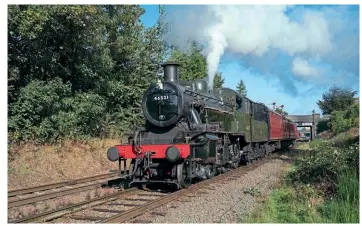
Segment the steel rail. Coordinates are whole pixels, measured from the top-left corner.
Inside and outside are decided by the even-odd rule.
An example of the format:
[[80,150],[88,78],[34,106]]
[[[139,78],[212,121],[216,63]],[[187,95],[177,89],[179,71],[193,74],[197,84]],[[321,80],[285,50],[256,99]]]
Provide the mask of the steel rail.
[[36,192],[47,190],[61,187],[66,186],[79,184],[96,180],[105,179],[105,178],[119,175],[119,172],[114,172],[112,173],[102,174],[89,177],[85,177],[83,178],[66,181],[65,181],[37,186],[25,188],[17,189],[13,189],[8,191],[8,197],[13,197],[13,196],[26,194]]
[[253,169],[257,168],[261,165],[262,161],[257,162],[257,163],[236,169],[220,175],[208,180],[203,181],[197,184],[191,186],[187,189],[183,189],[166,196],[157,199],[147,203],[141,206],[133,208],[122,213],[115,215],[103,220],[99,221],[99,223],[122,223],[143,214],[149,210],[156,208],[167,203],[191,193],[196,192],[216,182],[221,181],[230,177],[231,176],[241,173],[246,173]]
[[[215,190],[213,188],[208,186],[213,184],[213,183],[231,179],[234,180],[267,162],[265,160],[272,160],[272,154],[264,159],[253,164],[242,167],[232,170],[208,180],[200,182],[191,186],[187,189],[184,189],[151,201],[147,202],[149,203],[133,205],[135,207],[129,210],[123,211],[106,211],[109,212],[118,213],[106,219],[102,218],[92,219],[98,223],[119,223],[124,222],[141,215],[150,210],[182,197],[194,197],[199,195],[206,192],[205,189]],[[16,220],[11,221],[8,223],[44,222],[55,219],[67,214],[71,214],[75,212],[116,200],[119,200],[119,196],[125,194],[139,190],[136,188],[132,188],[112,194],[82,202],[77,204],[48,211],[42,213]],[[77,214],[73,216],[77,219]],[[121,205],[128,205],[126,204],[118,204]],[[145,194],[141,194],[142,197]],[[91,220],[89,217],[87,220]]]
[[95,188],[96,188],[105,183],[105,181],[101,181],[103,182],[98,182],[87,185],[82,186],[73,188],[70,188],[62,191],[58,191],[41,195],[25,198],[14,200],[8,201],[8,209],[11,208],[33,203],[46,200],[63,196],[89,190]]
[[96,198],[86,201],[81,202],[73,205],[60,208],[53,210],[48,211],[34,215],[19,219],[8,222],[11,223],[18,223],[39,222],[43,222],[55,219],[67,214],[79,211],[89,207],[100,205],[106,202],[113,201],[119,199],[119,196],[127,194],[135,191],[139,189],[135,188],[131,188],[126,190],[117,192],[116,193],[97,198]]

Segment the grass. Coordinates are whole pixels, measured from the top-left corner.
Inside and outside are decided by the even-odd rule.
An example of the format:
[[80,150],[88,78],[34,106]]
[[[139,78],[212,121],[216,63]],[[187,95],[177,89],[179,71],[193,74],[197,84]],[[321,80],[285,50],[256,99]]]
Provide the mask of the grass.
[[340,174],[338,178],[338,187],[337,194],[327,200],[324,200],[322,194],[320,194],[318,190],[308,185],[301,185],[294,187],[286,184],[272,193],[264,202],[262,208],[256,211],[245,219],[245,223],[359,223],[359,183],[357,170],[349,169]]
[[355,169],[348,169],[341,173],[338,177],[338,188],[337,193],[334,199],[332,197],[330,200],[326,201],[324,206],[319,209],[326,223],[359,223],[359,184],[358,171]]
[[95,175],[107,172],[111,169],[118,169],[118,162],[110,162],[107,158],[107,149],[112,146],[121,142],[116,139],[95,139],[85,142],[80,142],[69,140],[59,144],[53,144],[35,145],[29,143],[11,147],[11,149],[8,160],[8,189],[32,186],[54,182]]
[[270,197],[266,200],[262,208],[257,211],[252,215],[246,218],[245,223],[320,223],[321,220],[314,206],[320,199],[318,195],[314,190],[306,186],[295,189],[292,187],[287,186],[283,186],[272,193]]
[[[261,208],[254,212],[245,219],[242,223],[359,223],[359,146],[355,144],[359,137],[352,133],[344,133],[336,136],[329,140],[314,140],[313,142],[300,144],[293,154],[295,161],[287,175],[285,182],[281,187],[273,191],[271,195],[264,200]],[[335,176],[325,180],[325,176],[330,176],[332,172]],[[329,190],[333,192],[325,193],[329,188],[334,188]]]

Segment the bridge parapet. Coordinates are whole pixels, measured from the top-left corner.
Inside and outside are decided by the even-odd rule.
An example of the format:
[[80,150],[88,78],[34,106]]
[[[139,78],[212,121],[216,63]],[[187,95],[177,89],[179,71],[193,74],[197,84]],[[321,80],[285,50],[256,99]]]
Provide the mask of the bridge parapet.
[[[285,116],[292,121],[299,127],[311,127],[312,131],[311,135],[313,140],[316,134],[316,126],[321,119],[322,119],[320,114],[312,114],[310,115],[291,115]],[[324,116],[323,119],[324,121]]]

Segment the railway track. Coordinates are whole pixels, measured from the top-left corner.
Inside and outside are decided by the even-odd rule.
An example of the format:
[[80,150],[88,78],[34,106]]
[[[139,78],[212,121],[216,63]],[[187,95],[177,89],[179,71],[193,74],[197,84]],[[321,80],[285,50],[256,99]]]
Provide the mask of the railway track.
[[[56,209],[27,217],[9,222],[10,223],[44,222],[53,220],[57,223],[62,223],[63,220],[70,221],[74,220],[81,223],[88,223],[92,222],[99,223],[119,223],[131,221],[132,219],[167,203],[181,198],[182,197],[195,197],[194,193],[205,193],[209,189],[208,186],[224,180],[236,180],[242,175],[254,169],[267,162],[272,157],[268,156],[267,158],[250,165],[233,170],[215,177],[211,179],[194,184],[187,189],[185,189],[170,193],[153,192],[145,191],[133,188],[122,191],[119,191],[113,194],[85,201],[77,204]],[[160,215],[160,213],[153,211],[152,213]]]
[[63,196],[85,191],[96,188],[100,187],[101,185],[105,183],[105,181],[101,182],[93,183],[88,185],[72,188],[70,188],[65,190],[48,193],[31,197],[18,199],[14,200],[8,201],[8,208],[16,207],[24,205],[33,203],[47,200]]
[[[42,201],[45,201],[56,198],[74,194],[87,191],[92,189],[96,189],[102,187],[102,185],[108,185],[112,182],[120,179],[119,172],[111,172],[109,173],[103,174],[67,181],[43,185],[20,189],[14,189],[8,191],[8,209],[21,206],[38,203]],[[40,192],[41,194],[36,194]]]
[[[180,190],[176,192],[172,193],[168,195],[149,202],[141,206],[134,208],[99,221],[99,223],[121,223],[126,222],[151,210],[166,204],[170,202],[189,195],[194,195],[188,197],[195,197],[194,193],[196,193],[201,190],[205,190],[203,193],[207,192],[209,185],[226,180],[234,180],[238,179],[241,175],[246,173],[258,167],[265,162],[259,162],[245,167],[241,167],[223,174],[217,176],[213,178],[193,185],[187,189]],[[132,223],[139,223],[137,222],[129,222]]]
[[76,185],[82,183],[90,182],[92,181],[104,179],[117,176],[120,172],[113,172],[109,173],[103,174],[78,179],[60,182],[31,187],[18,189],[13,189],[8,191],[8,198],[11,197],[32,193],[48,190],[66,186]]
[[117,192],[116,193],[97,198],[92,199],[72,205],[59,208],[30,216],[15,220],[11,221],[8,222],[11,223],[20,223],[39,222],[43,222],[55,219],[67,214],[78,211],[98,205],[100,205],[106,202],[112,201],[120,198],[120,196],[133,192],[138,189],[134,188],[131,188],[126,190]]

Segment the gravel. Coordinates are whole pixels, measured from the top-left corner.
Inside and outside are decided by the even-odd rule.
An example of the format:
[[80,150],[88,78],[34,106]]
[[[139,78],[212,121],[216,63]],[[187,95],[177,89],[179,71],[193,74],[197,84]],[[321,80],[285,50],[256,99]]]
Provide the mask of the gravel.
[[288,163],[279,158],[275,158],[268,162],[234,180],[225,180],[222,184],[216,183],[211,186],[213,190],[203,190],[194,194],[194,197],[184,197],[178,200],[171,202],[164,206],[156,209],[148,213],[136,218],[131,222],[150,221],[153,223],[238,223],[243,222],[243,218],[248,215],[258,207],[261,202],[259,200],[263,197],[268,196],[272,191],[280,182],[284,173]]

